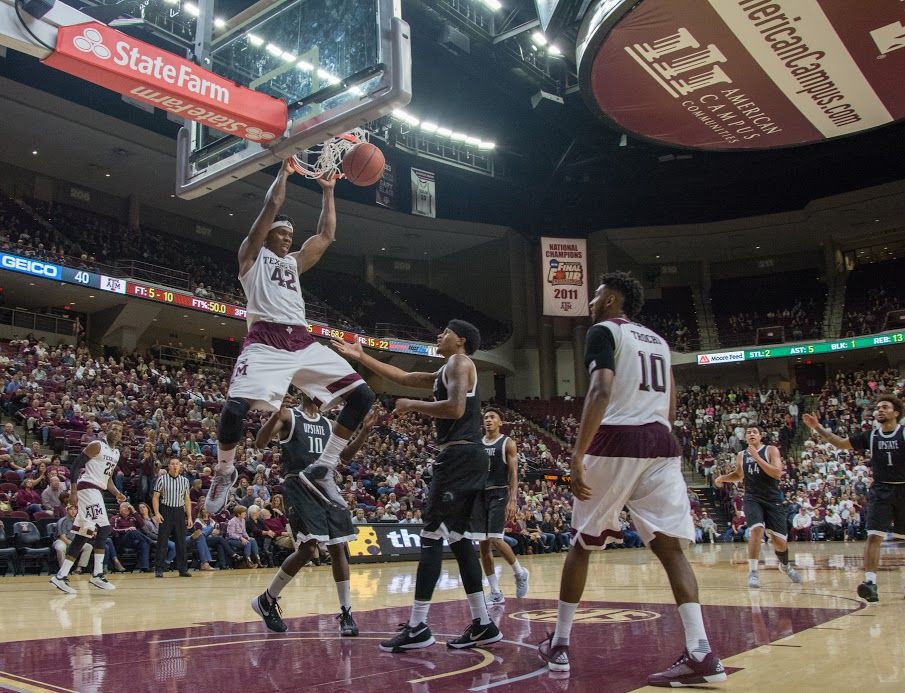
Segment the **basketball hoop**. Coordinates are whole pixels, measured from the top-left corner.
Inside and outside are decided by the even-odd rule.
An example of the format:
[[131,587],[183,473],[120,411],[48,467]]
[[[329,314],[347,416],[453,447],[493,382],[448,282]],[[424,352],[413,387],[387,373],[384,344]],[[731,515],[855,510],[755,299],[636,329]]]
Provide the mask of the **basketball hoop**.
[[[341,163],[346,154],[359,143],[368,141],[369,132],[361,128],[357,128],[349,132],[336,136],[321,144],[312,147],[291,157],[290,165],[295,172],[307,178],[316,179],[329,172],[341,173]],[[307,163],[315,156],[314,163]]]

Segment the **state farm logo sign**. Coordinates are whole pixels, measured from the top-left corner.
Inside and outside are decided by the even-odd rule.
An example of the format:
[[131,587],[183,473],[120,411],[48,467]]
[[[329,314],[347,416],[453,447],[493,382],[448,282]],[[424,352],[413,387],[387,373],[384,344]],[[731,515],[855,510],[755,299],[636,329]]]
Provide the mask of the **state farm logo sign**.
[[273,141],[283,134],[289,121],[285,102],[238,85],[187,60],[98,23],[91,24],[62,27],[58,30],[57,49],[43,62],[56,68],[180,116],[242,138],[260,142]]
[[103,40],[100,32],[93,28],[89,27],[80,35],[73,40],[75,47],[79,50],[86,53],[92,53],[99,58],[105,60],[111,57],[111,51],[103,44]]

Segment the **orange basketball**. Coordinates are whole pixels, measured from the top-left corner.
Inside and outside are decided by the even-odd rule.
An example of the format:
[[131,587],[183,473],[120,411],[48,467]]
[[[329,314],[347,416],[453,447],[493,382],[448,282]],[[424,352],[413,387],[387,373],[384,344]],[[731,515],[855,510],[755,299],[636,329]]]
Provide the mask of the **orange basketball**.
[[376,146],[367,142],[359,142],[344,157],[342,163],[343,172],[348,180],[352,183],[359,186],[370,186],[376,184],[382,177],[385,165],[385,158],[381,150]]

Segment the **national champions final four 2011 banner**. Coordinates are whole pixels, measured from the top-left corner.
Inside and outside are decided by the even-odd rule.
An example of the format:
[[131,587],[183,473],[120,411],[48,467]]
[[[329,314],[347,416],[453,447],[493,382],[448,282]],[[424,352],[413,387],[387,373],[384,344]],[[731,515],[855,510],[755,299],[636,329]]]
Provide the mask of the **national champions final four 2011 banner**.
[[541,237],[541,268],[543,275],[543,314],[549,316],[580,317],[589,315],[588,300],[587,244],[585,239],[554,238]]

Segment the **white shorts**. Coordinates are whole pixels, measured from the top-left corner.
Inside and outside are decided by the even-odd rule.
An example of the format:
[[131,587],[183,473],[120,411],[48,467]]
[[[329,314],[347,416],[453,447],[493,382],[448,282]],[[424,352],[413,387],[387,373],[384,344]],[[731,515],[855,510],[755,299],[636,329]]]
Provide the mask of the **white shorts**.
[[101,490],[91,488],[78,489],[78,513],[73,525],[73,533],[92,538],[96,532],[97,527],[110,526]]
[[576,538],[585,549],[602,549],[608,543],[621,540],[620,512],[627,506],[633,522],[645,544],[649,544],[657,533],[679,538],[693,545],[695,535],[686,485],[681,469],[681,457],[642,458],[626,457],[599,457],[586,455],[584,459],[586,484],[592,489],[593,498],[589,501],[574,500],[572,526]]
[[342,396],[361,384],[363,380],[347,361],[323,344],[315,342],[301,350],[288,351],[260,343],[247,344],[237,360],[227,396],[253,400],[252,408],[278,410],[288,390],[290,382],[301,390],[324,410],[328,409]]

